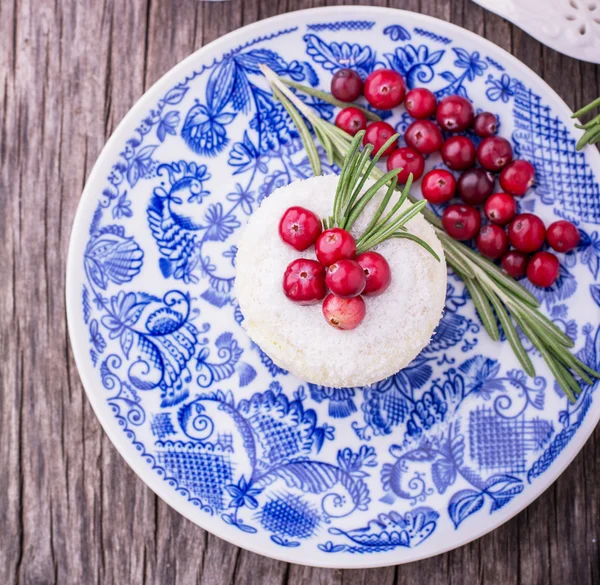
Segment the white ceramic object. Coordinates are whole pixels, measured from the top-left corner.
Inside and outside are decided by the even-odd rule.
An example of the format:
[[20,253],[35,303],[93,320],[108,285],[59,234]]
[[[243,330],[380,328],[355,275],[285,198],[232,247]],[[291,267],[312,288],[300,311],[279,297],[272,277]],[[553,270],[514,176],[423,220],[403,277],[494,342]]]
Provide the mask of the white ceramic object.
[[[200,526],[237,545],[283,561],[339,568],[371,567],[409,562],[449,550],[479,537],[508,520],[542,493],[574,458],[600,419],[599,384],[584,385],[575,405],[558,390],[544,361],[527,345],[539,375],[528,379],[506,342],[493,342],[484,332],[459,277],[449,273],[445,314],[431,343],[408,368],[370,387],[338,389],[307,384],[280,369],[244,334],[242,314],[233,295],[236,247],[241,228],[262,200],[280,186],[313,173],[289,119],[274,100],[257,65],[262,62],[286,76],[327,90],[333,72],[349,66],[366,76],[377,67],[392,67],[404,76],[408,87],[426,86],[439,97],[459,93],[500,118],[500,133],[511,140],[516,155],[535,162],[537,185],[519,202],[523,209],[538,214],[547,224],[562,217],[575,221],[582,233],[579,250],[561,257],[561,277],[551,289],[535,291],[546,314],[573,339],[580,358],[600,370],[600,153],[593,147],[575,151],[579,131],[574,128],[570,110],[551,88],[518,60],[481,37],[443,21],[405,11],[359,6],[321,8],[283,15],[247,26],[209,44],[174,68],[142,97],[115,131],[90,174],[73,227],[67,273],[67,308],[73,352],[88,397],[110,440],[145,483],[174,508]],[[399,107],[387,118],[402,135],[411,118]],[[306,103],[331,120],[335,110],[315,100]],[[117,515],[123,502],[114,501],[110,510]],[[429,157],[426,170],[437,163]]]
[[525,31],[544,44],[570,57],[594,63],[600,63],[600,0],[473,0],[479,5],[505,18]]

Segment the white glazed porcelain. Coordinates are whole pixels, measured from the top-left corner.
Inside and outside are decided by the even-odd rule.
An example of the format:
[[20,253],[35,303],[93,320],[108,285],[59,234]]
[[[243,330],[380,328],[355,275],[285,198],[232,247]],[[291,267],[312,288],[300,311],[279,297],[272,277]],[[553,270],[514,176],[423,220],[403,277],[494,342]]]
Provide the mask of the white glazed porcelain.
[[[579,249],[561,257],[561,278],[548,290],[533,289],[545,313],[574,340],[576,352],[591,366],[600,368],[600,155],[594,147],[575,152],[577,135],[566,104],[538,76],[502,49],[454,25],[414,13],[368,7],[337,7],[290,13],[245,27],[211,43],[175,67],[143,96],[117,128],[98,159],[84,191],[73,228],[67,273],[67,308],[73,351],[89,399],[108,436],[143,481],[179,512],[209,531],[239,546],[285,561],[331,567],[370,567],[414,561],[457,547],[499,526],[539,496],[574,458],[600,417],[597,385],[583,385],[580,399],[572,405],[556,387],[549,370],[525,339],[539,375],[531,379],[522,371],[506,341],[492,342],[483,330],[461,280],[449,273],[445,313],[433,339],[411,365],[384,381],[365,388],[334,389],[308,384],[281,370],[246,336],[233,290],[237,238],[246,219],[275,188],[312,172],[291,121],[273,97],[257,65],[265,63],[282,75],[327,90],[333,72],[349,65],[365,76],[375,68],[392,67],[404,76],[409,87],[427,86],[439,97],[457,93],[499,116],[501,134],[511,140],[515,154],[535,163],[537,183],[520,202],[521,209],[539,214],[547,223],[563,217],[576,222],[582,234]],[[411,119],[402,107],[387,118],[402,134]],[[336,114],[331,106],[310,98],[305,102],[329,120]],[[109,502],[117,514],[122,502]]]
[[600,0],[474,0],[479,5],[505,18],[525,31],[544,44],[570,57],[594,63],[600,63]]

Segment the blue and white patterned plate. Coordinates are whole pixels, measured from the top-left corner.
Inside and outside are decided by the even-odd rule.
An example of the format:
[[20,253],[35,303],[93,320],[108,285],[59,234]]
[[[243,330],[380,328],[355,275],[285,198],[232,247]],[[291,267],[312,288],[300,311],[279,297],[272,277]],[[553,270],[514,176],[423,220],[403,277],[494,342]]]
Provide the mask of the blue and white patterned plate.
[[[459,279],[450,275],[445,314],[431,343],[407,369],[372,387],[339,390],[310,385],[282,371],[245,335],[233,291],[237,232],[246,219],[276,187],[310,175],[310,167],[290,120],[274,100],[258,68],[259,62],[296,81],[325,88],[337,68],[351,66],[364,75],[383,65],[401,71],[410,86],[425,85],[441,96],[457,92],[499,115],[502,135],[511,138],[516,153],[535,163],[538,185],[520,204],[550,221],[561,216],[576,222],[583,236],[578,250],[562,258],[559,284],[546,291],[535,290],[545,310],[576,342],[577,353],[592,367],[600,366],[600,157],[596,149],[575,152],[575,135],[566,105],[543,81],[509,54],[478,36],[444,22],[409,12],[365,7],[313,9],[269,19],[236,31],[203,48],[168,73],[131,110],[105,147],[86,186],[73,229],[67,274],[68,312],[73,351],[89,398],[107,433],[132,468],[162,498],[188,518],[226,540],[262,554],[292,562],[334,567],[364,567],[400,563],[433,555],[473,540],[501,524],[536,498],[570,462],[593,430],[600,414],[599,393],[587,385],[574,406],[561,394],[534,348],[530,349],[539,375],[534,380],[524,375],[506,342],[490,342]],[[329,120],[334,114],[331,107],[308,97],[307,102]],[[391,120],[402,132],[408,119],[400,115]]]

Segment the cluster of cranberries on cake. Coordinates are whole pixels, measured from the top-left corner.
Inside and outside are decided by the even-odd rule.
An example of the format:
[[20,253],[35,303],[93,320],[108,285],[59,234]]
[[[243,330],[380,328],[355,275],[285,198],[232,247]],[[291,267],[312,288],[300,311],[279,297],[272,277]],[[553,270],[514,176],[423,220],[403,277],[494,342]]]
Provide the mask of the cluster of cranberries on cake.
[[[236,261],[236,293],[244,319],[243,324],[251,338],[281,367],[309,382],[333,387],[364,386],[388,377],[409,364],[428,343],[441,317],[445,299],[446,271],[442,248],[431,226],[419,214],[406,225],[408,231],[426,242],[439,256],[439,260],[408,239],[389,239],[357,255],[355,242],[368,225],[387,191],[383,188],[374,195],[349,231],[337,227],[323,229],[321,219],[331,215],[339,177],[328,175],[297,181],[272,193],[250,219],[241,236]],[[374,184],[368,179],[366,186]]]
[[[456,196],[462,201],[447,206],[443,211],[442,220],[444,228],[450,236],[462,241],[474,240],[479,252],[489,260],[498,261],[508,275],[517,279],[525,276],[537,287],[546,288],[553,285],[559,276],[560,264],[555,253],[540,249],[547,243],[554,251],[564,253],[574,249],[579,244],[579,233],[575,225],[565,220],[556,221],[547,229],[538,217],[528,213],[519,214],[516,198],[523,197],[535,181],[534,165],[524,159],[513,160],[513,151],[509,140],[497,135],[498,119],[492,112],[476,113],[471,102],[463,96],[450,95],[438,100],[429,89],[416,87],[407,92],[402,76],[396,71],[384,69],[374,71],[363,81],[356,71],[342,69],[332,77],[331,89],[333,96],[344,102],[352,102],[363,96],[371,106],[380,110],[391,110],[403,104],[407,112],[414,120],[406,129],[403,136],[406,146],[390,144],[385,153],[388,170],[402,168],[397,178],[400,184],[406,183],[411,173],[415,181],[423,177],[421,184],[422,196],[434,205],[447,204]],[[336,125],[351,135],[365,129],[364,144],[371,144],[378,150],[394,133],[394,128],[384,120],[368,123],[365,113],[357,107],[350,106],[341,110],[336,119]],[[435,168],[424,175],[426,157],[439,152],[445,168]],[[501,191],[495,192],[497,180]]]

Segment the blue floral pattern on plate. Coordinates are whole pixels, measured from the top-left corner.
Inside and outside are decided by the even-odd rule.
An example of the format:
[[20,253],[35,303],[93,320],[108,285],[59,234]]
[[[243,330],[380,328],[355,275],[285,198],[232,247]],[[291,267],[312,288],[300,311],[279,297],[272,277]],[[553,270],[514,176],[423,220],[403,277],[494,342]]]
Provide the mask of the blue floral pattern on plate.
[[[356,7],[350,20],[339,21],[330,9],[295,13],[239,32],[235,48],[231,39],[198,53],[149,92],[143,104],[136,106],[137,120],[120,127],[89,182],[75,227],[69,262],[69,315],[75,355],[91,400],[110,436],[139,474],[165,499],[199,524],[236,543],[277,558],[328,566],[366,566],[401,562],[435,554],[492,529],[534,498],[573,456],[599,417],[595,387],[584,385],[577,404],[567,403],[534,350],[530,349],[540,375],[528,379],[505,345],[487,339],[461,281],[450,273],[445,314],[429,346],[406,369],[371,387],[336,389],[302,383],[277,366],[245,334],[233,291],[237,234],[248,216],[278,187],[312,174],[294,126],[269,90],[257,67],[264,62],[279,74],[312,86],[326,87],[333,71],[351,66],[365,76],[378,67],[392,67],[404,75],[409,86],[426,85],[440,97],[456,92],[474,101],[476,108],[496,111],[518,154],[532,161],[538,174],[535,189],[521,204],[546,218],[565,217],[577,223],[583,237],[578,250],[562,258],[560,281],[547,291],[533,290],[555,322],[574,339],[579,357],[594,368],[600,366],[600,239],[599,157],[596,152],[577,152],[564,106],[534,75],[493,45],[450,25],[415,14]],[[334,109],[312,97],[301,97],[324,117],[332,120]],[[409,121],[399,111],[392,120],[401,131]]]

